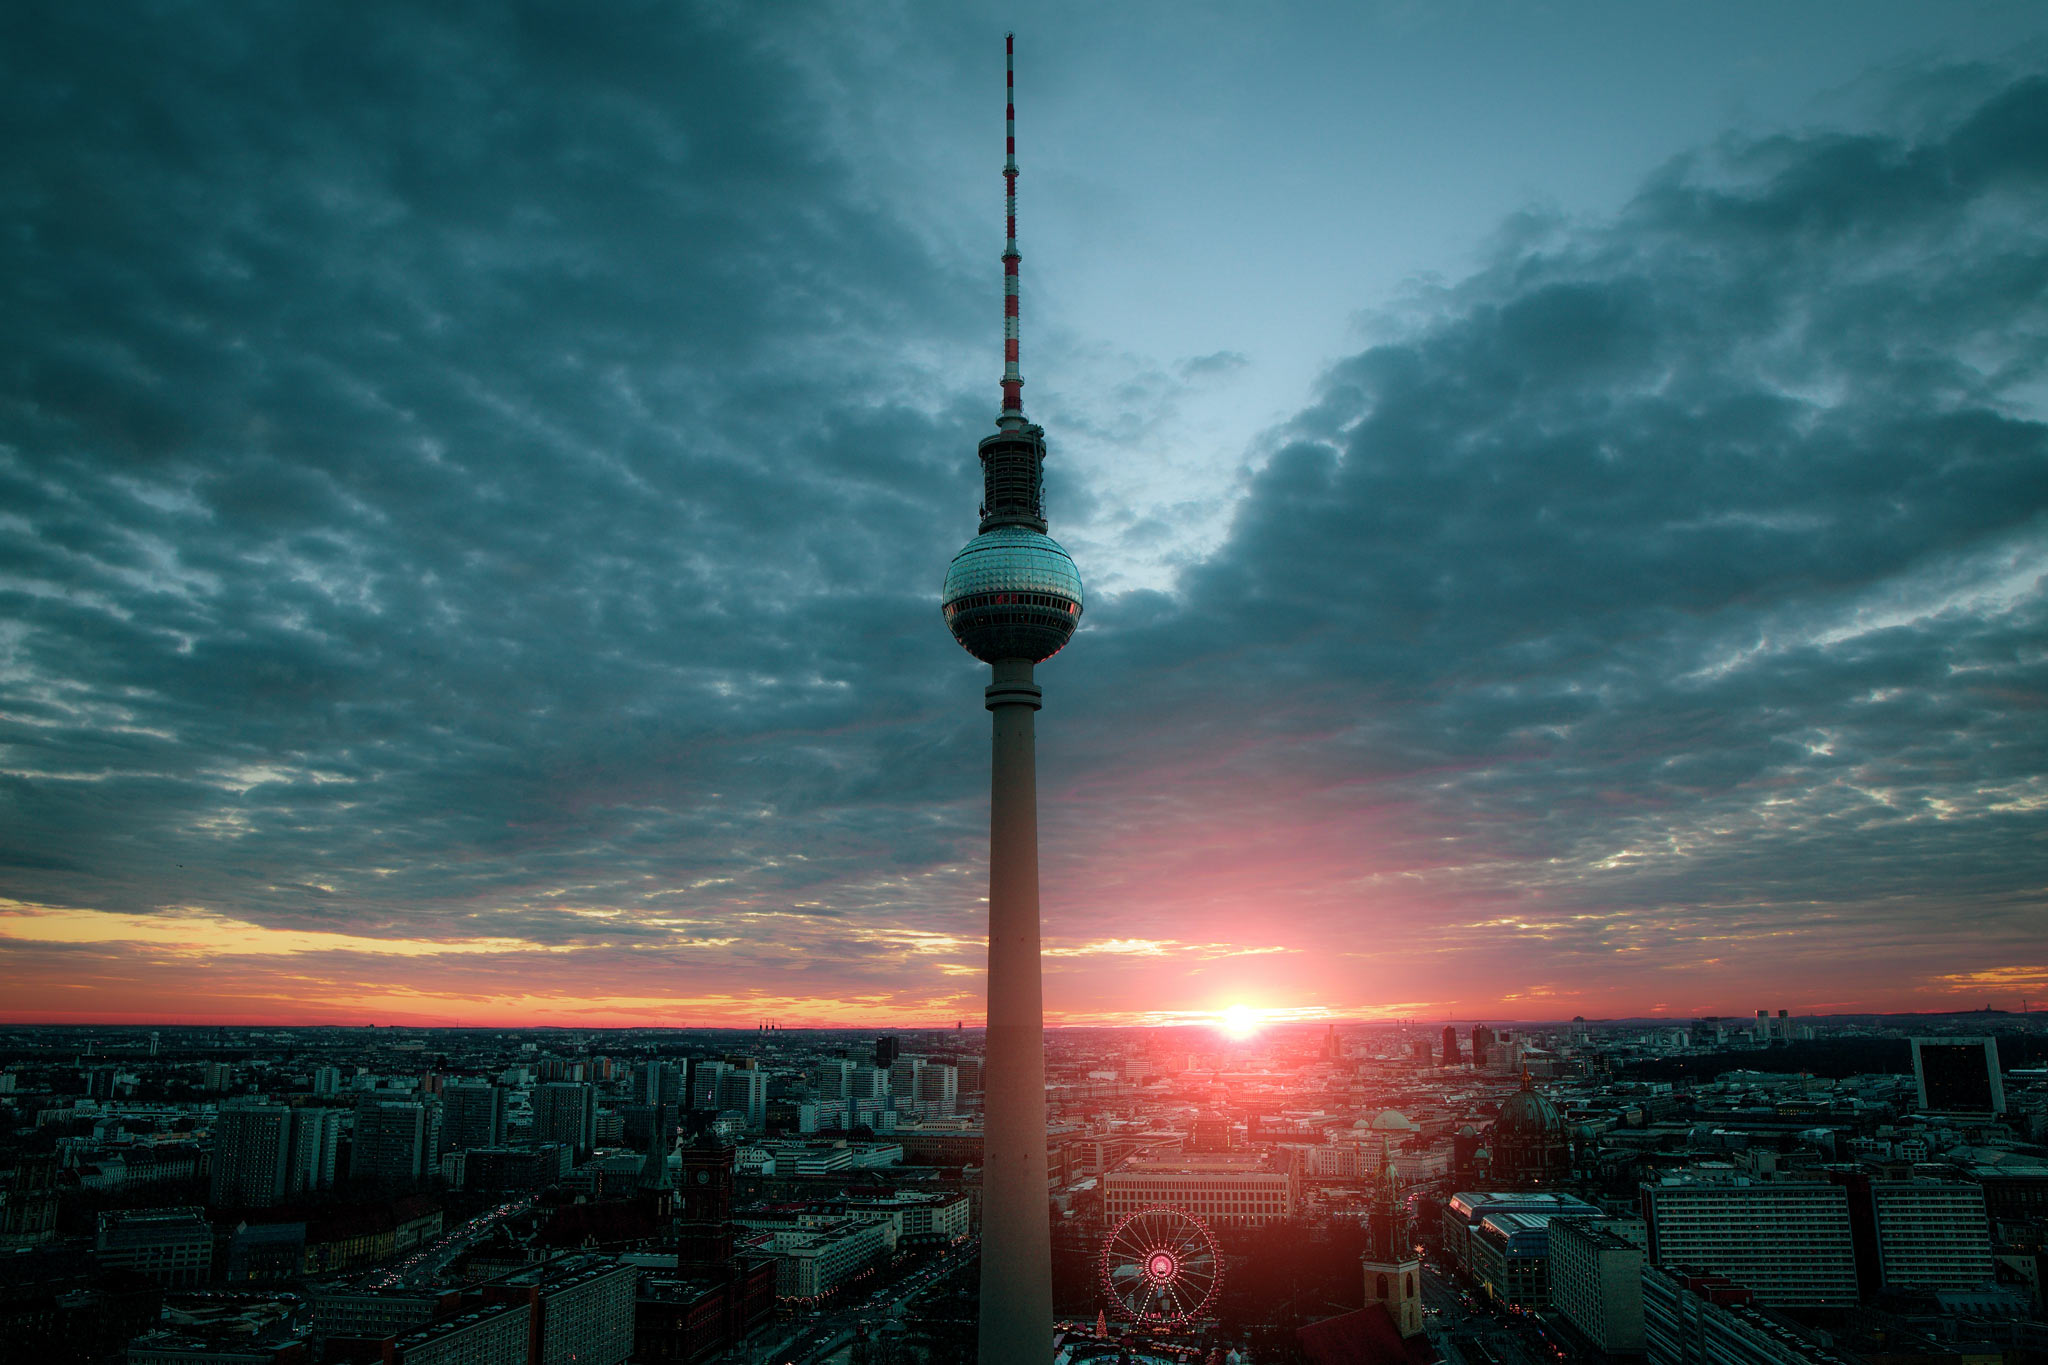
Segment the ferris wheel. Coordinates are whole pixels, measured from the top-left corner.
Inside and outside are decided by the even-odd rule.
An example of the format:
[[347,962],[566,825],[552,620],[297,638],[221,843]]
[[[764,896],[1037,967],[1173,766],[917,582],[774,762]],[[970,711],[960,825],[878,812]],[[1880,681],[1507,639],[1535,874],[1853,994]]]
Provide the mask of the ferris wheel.
[[1105,1240],[1102,1258],[1102,1282],[1108,1298],[1121,1315],[1139,1323],[1178,1324],[1198,1318],[1213,1304],[1221,1285],[1222,1263],[1215,1240],[1202,1222],[1180,1209],[1161,1206],[1143,1209],[1124,1218]]

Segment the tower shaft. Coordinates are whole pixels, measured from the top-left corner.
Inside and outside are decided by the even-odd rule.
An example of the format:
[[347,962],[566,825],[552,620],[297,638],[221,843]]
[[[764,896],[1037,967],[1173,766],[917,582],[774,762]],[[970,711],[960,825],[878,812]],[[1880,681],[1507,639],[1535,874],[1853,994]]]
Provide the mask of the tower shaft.
[[1035,776],[1035,715],[1042,702],[1029,659],[995,662],[985,698],[993,719],[988,982],[983,1143],[983,1202],[979,1353],[980,1365],[1043,1365],[1051,1348],[1052,1317]]

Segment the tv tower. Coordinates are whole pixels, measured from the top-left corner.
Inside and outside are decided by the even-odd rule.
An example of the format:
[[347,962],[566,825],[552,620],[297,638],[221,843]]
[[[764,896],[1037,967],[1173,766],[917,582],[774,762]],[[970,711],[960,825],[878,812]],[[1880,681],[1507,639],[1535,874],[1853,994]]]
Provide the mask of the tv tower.
[[979,1360],[982,1365],[1043,1365],[1051,1348],[1052,1321],[1036,818],[1034,714],[1043,704],[1033,666],[1057,653],[1072,636],[1083,610],[1082,582],[1071,557],[1048,535],[1043,506],[1044,432],[1023,414],[1021,396],[1014,106],[1014,34],[1006,37],[1006,244],[1004,252],[1004,369],[998,430],[978,443],[984,483],[979,534],[955,556],[945,577],[941,608],[956,641],[993,669],[984,704],[993,716],[992,777]]

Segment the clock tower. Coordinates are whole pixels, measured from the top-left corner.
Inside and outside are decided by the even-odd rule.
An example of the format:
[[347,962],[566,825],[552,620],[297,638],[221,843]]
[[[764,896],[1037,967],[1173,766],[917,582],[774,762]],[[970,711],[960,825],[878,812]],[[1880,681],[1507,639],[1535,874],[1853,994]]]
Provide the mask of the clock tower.
[[675,1197],[678,1271],[686,1275],[723,1277],[729,1272],[734,1252],[732,1217],[735,1151],[707,1131],[680,1151],[681,1165]]

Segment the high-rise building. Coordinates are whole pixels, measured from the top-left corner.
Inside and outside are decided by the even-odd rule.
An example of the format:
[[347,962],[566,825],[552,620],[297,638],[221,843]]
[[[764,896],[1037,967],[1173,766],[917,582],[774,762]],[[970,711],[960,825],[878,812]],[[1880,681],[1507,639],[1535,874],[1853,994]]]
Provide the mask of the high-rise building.
[[1870,1187],[1880,1278],[1888,1288],[1940,1290],[1971,1290],[1994,1279],[1995,1271],[1990,1230],[1982,1188],[1975,1184],[1929,1179],[1873,1182]]
[[889,1068],[889,1093],[899,1099],[899,1109],[914,1110],[919,1097],[919,1080],[927,1064],[923,1057],[899,1055]]
[[1047,1166],[1035,770],[1035,715],[1043,701],[1033,670],[1070,641],[1084,608],[1081,578],[1069,554],[1047,534],[1044,503],[1045,432],[1024,415],[1021,398],[1013,51],[1011,37],[1006,40],[1006,243],[1003,255],[1005,363],[997,431],[978,443],[984,486],[979,533],[952,559],[942,589],[942,612],[957,642],[992,669],[983,700],[993,719],[983,1198],[979,1355],[980,1365],[1042,1365],[1052,1340],[1051,1234],[1046,1212]]
[[1653,1265],[1692,1268],[1728,1277],[1753,1292],[1759,1302],[1773,1306],[1831,1307],[1855,1305],[1858,1291],[1848,1192],[1836,1184],[1671,1177],[1641,1188]]
[[1604,1219],[1554,1218],[1549,1223],[1549,1298],[1551,1306],[1565,1317],[1601,1351],[1610,1355],[1632,1354],[1644,1351],[1644,1325],[1642,1292],[1643,1248],[1613,1232]]
[[683,1084],[681,1072],[673,1063],[659,1060],[650,1060],[640,1064],[635,1071],[632,1091],[635,1102],[647,1105],[667,1105],[681,1107]]
[[1501,1059],[1495,1054],[1496,1039],[1493,1030],[1484,1024],[1478,1024],[1472,1029],[1471,1044],[1471,1061],[1475,1068],[1483,1068]]
[[1956,1037],[1912,1038],[1911,1045],[1919,1108],[1924,1113],[1966,1116],[1991,1116],[2004,1114],[2006,1105],[1995,1037]]
[[313,1095],[323,1098],[334,1096],[341,1091],[341,1073],[337,1067],[325,1066],[314,1069],[313,1078]]
[[733,1069],[728,1062],[706,1059],[692,1059],[690,1074],[690,1108],[697,1111],[716,1111],[719,1107],[719,1092],[722,1075]]
[[917,1101],[918,1113],[925,1117],[945,1117],[953,1115],[958,1107],[959,1073],[955,1066],[944,1063],[929,1063],[920,1077]]
[[856,1066],[848,1074],[848,1090],[846,1098],[851,1101],[865,1100],[876,1101],[882,1100],[890,1094],[890,1070],[868,1066]]
[[450,1081],[442,1089],[442,1145],[453,1150],[500,1146],[505,1141],[505,1100],[503,1090],[490,1081]]
[[295,1108],[291,1113],[287,1192],[292,1195],[331,1188],[336,1180],[338,1147],[343,1115],[339,1109]]
[[586,1083],[568,1082],[551,1082],[536,1087],[532,1097],[532,1137],[537,1142],[560,1142],[573,1148],[580,1157],[588,1154],[595,1145],[597,1104],[594,1087]]
[[843,1101],[849,1098],[854,1062],[841,1058],[828,1060],[813,1069],[811,1079],[820,1101]]
[[230,1105],[219,1112],[214,1125],[210,1203],[216,1206],[265,1206],[279,1203],[287,1193],[292,1110],[280,1105]]
[[1459,1065],[1462,1060],[1455,1026],[1447,1024],[1442,1031],[1442,1066],[1449,1067]]
[[394,1101],[367,1097],[357,1105],[350,1163],[350,1178],[388,1188],[401,1188],[416,1182],[436,1166],[429,1148],[429,1133],[426,1106],[414,1101]]
[[896,1035],[881,1035],[875,1040],[872,1051],[873,1065],[878,1068],[886,1070],[894,1064],[899,1054],[900,1040]]
[[725,1072],[719,1079],[717,1107],[720,1111],[735,1111],[741,1114],[748,1129],[754,1131],[765,1130],[768,1078],[767,1072],[750,1069],[733,1069]]

